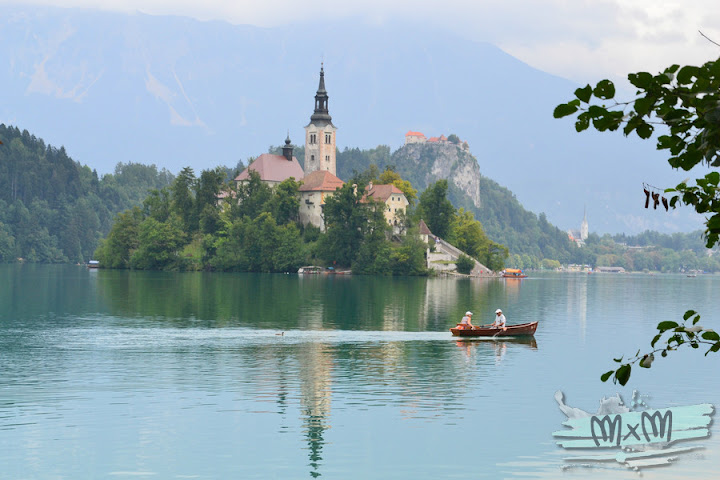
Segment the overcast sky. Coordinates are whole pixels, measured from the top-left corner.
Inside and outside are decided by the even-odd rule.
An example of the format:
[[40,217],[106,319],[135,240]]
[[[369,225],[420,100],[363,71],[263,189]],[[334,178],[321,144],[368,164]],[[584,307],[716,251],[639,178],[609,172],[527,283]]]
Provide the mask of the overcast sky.
[[[287,0],[39,0],[21,3],[73,7],[96,8],[124,12],[139,11],[150,14],[169,14],[192,17],[202,20],[224,20],[234,24],[247,24],[259,26],[277,26],[316,20],[329,21],[360,17],[365,21],[379,24],[401,19],[419,24],[449,29],[467,38],[492,43],[525,62],[544,71],[583,83],[603,78],[624,79],[629,72],[644,70],[656,73],[669,64],[699,64],[720,56],[720,48],[701,36],[699,30],[720,44],[720,0],[418,0],[338,0],[322,3]],[[18,4],[17,0],[0,0],[0,4]]]

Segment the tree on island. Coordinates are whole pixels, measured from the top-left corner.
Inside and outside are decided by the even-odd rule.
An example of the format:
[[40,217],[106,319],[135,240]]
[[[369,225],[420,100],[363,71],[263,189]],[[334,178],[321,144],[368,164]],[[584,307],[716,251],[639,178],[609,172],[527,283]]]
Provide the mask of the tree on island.
[[[707,214],[704,233],[707,249],[717,245],[720,239],[720,172],[716,170],[720,165],[720,58],[698,67],[673,65],[656,75],[645,72],[632,73],[627,76],[630,83],[638,89],[635,98],[624,102],[615,101],[615,86],[610,80],[602,80],[594,87],[588,85],[575,91],[576,98],[555,108],[553,117],[560,118],[577,114],[575,125],[576,131],[580,132],[592,127],[599,131],[616,131],[621,128],[626,137],[634,132],[640,139],[649,139],[659,126],[662,134],[657,137],[656,149],[668,152],[668,162],[671,167],[689,171],[701,166],[715,168],[692,183],[684,182],[664,191],[671,194],[670,206],[691,205],[699,214]],[[622,385],[628,383],[633,365],[638,364],[644,368],[650,368],[657,353],[663,357],[684,345],[696,349],[707,345],[706,354],[720,351],[720,335],[716,332],[698,325],[701,316],[693,310],[687,310],[680,322],[665,320],[656,325],[658,332],[651,341],[651,350],[625,359],[621,357],[614,360],[620,366],[603,374],[600,380],[605,381],[611,378]]]

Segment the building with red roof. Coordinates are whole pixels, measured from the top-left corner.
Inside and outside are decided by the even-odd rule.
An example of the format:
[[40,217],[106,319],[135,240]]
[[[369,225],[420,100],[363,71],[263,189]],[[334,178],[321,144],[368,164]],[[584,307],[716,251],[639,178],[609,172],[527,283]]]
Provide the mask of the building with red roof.
[[303,178],[303,184],[299,187],[300,199],[299,219],[304,225],[311,224],[319,228],[324,231],[324,223],[323,210],[326,199],[334,194],[337,189],[342,187],[344,183],[343,181],[327,170],[317,170],[310,173]]
[[278,155],[266,153],[259,156],[244,170],[235,178],[235,182],[238,184],[249,179],[250,171],[255,171],[259,174],[262,181],[272,187],[273,187],[285,180],[293,178],[299,181],[304,177],[304,172],[297,159],[292,154],[293,150],[289,136],[285,141],[285,145],[283,148],[283,155]]
[[420,132],[410,131],[407,132],[405,136],[405,144],[420,143],[424,143],[426,142],[426,138],[424,134]]
[[384,205],[384,215],[386,220],[393,228],[395,233],[400,233],[395,227],[402,228],[400,215],[405,212],[409,203],[403,192],[399,188],[392,184],[376,185],[371,182],[366,188],[366,193],[363,200],[372,199]]

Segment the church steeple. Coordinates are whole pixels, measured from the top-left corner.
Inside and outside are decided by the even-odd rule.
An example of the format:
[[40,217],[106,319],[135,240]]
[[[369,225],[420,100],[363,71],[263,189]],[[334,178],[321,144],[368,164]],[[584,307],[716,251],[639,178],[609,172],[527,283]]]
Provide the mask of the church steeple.
[[581,224],[580,234],[581,238],[583,241],[587,239],[589,234],[589,227],[587,219],[586,207],[584,207],[584,215],[583,220]]
[[336,128],[328,111],[328,95],[325,87],[324,70],[324,65],[321,65],[319,84],[315,97],[315,107],[310,119],[310,123],[306,126],[305,159],[304,167],[306,175],[318,170],[325,170],[336,175]]
[[325,87],[324,74],[324,66],[321,64],[320,76],[318,89],[315,98],[315,107],[313,115],[311,117],[311,122],[317,126],[324,122],[332,124],[332,120],[328,110],[328,95]]

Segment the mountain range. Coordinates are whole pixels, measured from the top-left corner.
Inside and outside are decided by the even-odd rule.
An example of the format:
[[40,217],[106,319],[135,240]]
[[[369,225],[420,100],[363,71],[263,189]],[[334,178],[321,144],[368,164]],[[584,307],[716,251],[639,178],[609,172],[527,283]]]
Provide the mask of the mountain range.
[[395,149],[403,144],[406,131],[422,131],[427,137],[454,134],[468,142],[483,175],[510,189],[529,211],[546,213],[548,220],[563,229],[578,228],[586,209],[591,233],[635,233],[651,228],[665,233],[699,229],[702,219],[687,208],[668,212],[644,208],[643,181],[662,188],[676,184],[688,175],[671,171],[652,143],[623,138],[620,134],[576,133],[571,120],[553,120],[553,106],[571,99],[577,84],[531,67],[489,44],[467,41],[456,33],[428,29],[410,22],[367,25],[357,21],[265,28],[177,17],[111,13],[92,10],[0,6],[0,84],[3,90],[0,122],[31,130],[49,143],[64,146],[73,159],[106,174],[119,162],[151,163],[174,172],[188,165],[197,171],[221,165],[233,165],[282,142],[286,135],[300,145],[311,114],[321,61],[324,66],[333,122],[338,128],[338,146],[368,148],[383,144]]

